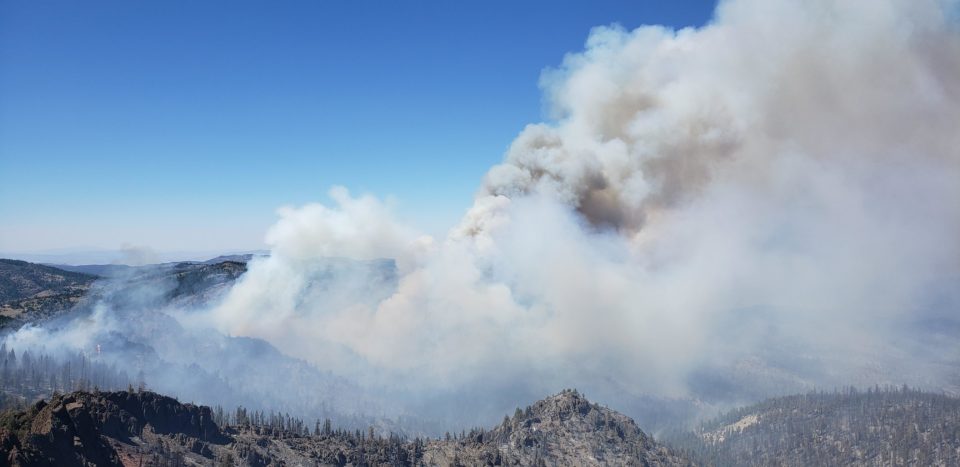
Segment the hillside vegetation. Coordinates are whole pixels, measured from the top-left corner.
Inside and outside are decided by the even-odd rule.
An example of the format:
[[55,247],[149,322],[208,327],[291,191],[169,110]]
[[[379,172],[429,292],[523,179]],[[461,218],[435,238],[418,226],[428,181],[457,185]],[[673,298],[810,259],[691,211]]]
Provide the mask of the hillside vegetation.
[[866,466],[883,465],[960,466],[960,399],[941,394],[930,393],[906,388],[876,388],[863,391],[849,388],[841,392],[804,394],[770,399],[751,406],[732,411],[705,425],[694,433],[667,435],[670,443],[705,465],[735,465],[746,466],[779,465],[791,466],[832,465]]
[[67,271],[53,267],[16,260],[0,259],[0,327],[38,320],[72,307],[82,299],[97,276],[83,273]]

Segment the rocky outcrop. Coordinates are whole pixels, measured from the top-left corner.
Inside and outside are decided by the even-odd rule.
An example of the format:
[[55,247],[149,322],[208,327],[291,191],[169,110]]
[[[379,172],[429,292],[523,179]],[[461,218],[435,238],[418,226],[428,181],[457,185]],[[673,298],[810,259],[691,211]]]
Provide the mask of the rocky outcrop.
[[122,458],[129,457],[132,451],[141,452],[143,446],[159,442],[158,435],[167,435],[165,439],[188,450],[203,452],[207,443],[224,443],[228,440],[213,421],[209,408],[180,403],[171,398],[148,392],[124,392],[94,393],[76,392],[65,395],[57,395],[48,402],[40,401],[25,412],[6,413],[0,421],[0,456],[10,465],[66,466],[101,465],[123,465]]
[[473,430],[464,439],[451,442],[432,442],[427,445],[424,458],[428,464],[443,465],[578,465],[582,466],[617,465],[672,466],[690,464],[649,437],[627,416],[590,402],[575,390],[568,390],[537,402],[523,410],[519,409],[512,418],[505,418],[503,423],[490,431]]

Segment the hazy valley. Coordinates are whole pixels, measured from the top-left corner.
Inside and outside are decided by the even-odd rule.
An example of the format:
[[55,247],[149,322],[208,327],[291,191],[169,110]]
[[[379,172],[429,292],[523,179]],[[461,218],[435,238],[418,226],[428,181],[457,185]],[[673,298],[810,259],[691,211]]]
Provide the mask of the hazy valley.
[[[802,380],[810,368],[768,368],[762,361],[736,372],[720,367],[698,395],[679,398],[623,394],[610,398],[610,409],[590,403],[575,391],[565,391],[513,413],[537,397],[531,388],[518,388],[507,398],[490,388],[456,388],[438,392],[433,404],[404,389],[369,386],[288,356],[260,339],[187,331],[179,321],[218,301],[246,270],[247,257],[121,268],[82,266],[71,271],[23,262],[4,262],[5,311],[39,299],[43,308],[23,308],[4,324],[0,389],[5,410],[3,454],[13,465],[121,465],[219,465],[237,463],[248,465],[717,465],[887,465],[950,465],[960,458],[960,398],[888,385],[843,392],[804,393],[818,382]],[[391,262],[366,263],[332,259],[314,287],[327,287],[321,282],[352,274],[373,274],[389,285],[394,274]],[[209,407],[201,409],[145,392],[145,388]],[[801,383],[770,385],[769,374]],[[956,394],[954,386],[926,389]],[[74,297],[71,301],[41,299],[63,295]],[[76,433],[75,442],[61,440],[70,433]],[[902,383],[892,373],[883,380]],[[943,364],[958,365],[948,357]],[[806,394],[765,399],[793,393]]]

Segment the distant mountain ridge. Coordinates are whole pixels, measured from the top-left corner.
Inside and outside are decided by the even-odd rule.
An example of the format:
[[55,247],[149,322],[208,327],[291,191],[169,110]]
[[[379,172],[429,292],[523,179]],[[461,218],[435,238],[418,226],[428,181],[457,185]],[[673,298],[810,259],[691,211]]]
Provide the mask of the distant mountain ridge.
[[99,264],[79,265],[57,264],[44,264],[47,266],[52,267],[66,271],[89,274],[105,277],[109,277],[119,275],[136,268],[133,266],[118,264]]
[[46,291],[55,291],[88,285],[96,279],[95,275],[85,273],[68,271],[53,267],[18,260],[6,259],[0,259],[0,302],[6,302],[31,297]]
[[108,294],[122,296],[124,288],[137,296],[144,287],[166,291],[156,298],[168,302],[189,305],[203,304],[224,293],[229,286],[246,271],[246,263],[253,255],[232,255],[199,262],[185,262],[140,266],[114,265],[45,265],[10,259],[0,259],[0,328],[13,328],[28,323],[35,323],[65,314],[85,302],[93,303]]
[[91,274],[103,277],[115,277],[130,273],[138,269],[147,268],[154,268],[174,265],[189,264],[201,264],[210,265],[225,262],[246,263],[255,258],[266,257],[270,255],[259,253],[257,254],[249,253],[247,254],[241,254],[221,255],[207,260],[197,261],[178,261],[136,266],[124,264],[77,264],[79,265],[66,264],[44,263],[44,265],[67,271]]
[[97,275],[67,271],[52,267],[18,260],[0,259],[0,327],[14,323],[22,323],[45,317],[60,310],[68,309],[80,302],[96,279]]
[[7,258],[48,265],[101,265],[110,264],[133,265],[142,265],[189,261],[200,262],[219,256],[246,255],[269,255],[271,251],[262,249],[246,250],[185,251],[157,251],[130,249],[61,249],[45,251],[27,252],[0,251],[0,257]]

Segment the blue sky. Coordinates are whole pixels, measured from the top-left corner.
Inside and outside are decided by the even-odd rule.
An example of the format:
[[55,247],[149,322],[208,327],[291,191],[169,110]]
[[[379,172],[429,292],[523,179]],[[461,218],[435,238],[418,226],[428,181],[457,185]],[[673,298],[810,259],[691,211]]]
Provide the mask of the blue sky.
[[277,206],[324,200],[331,185],[344,185],[353,192],[395,196],[400,217],[431,233],[440,234],[466,210],[485,170],[500,160],[513,137],[528,123],[545,120],[537,81],[543,68],[559,65],[565,53],[580,50],[592,26],[618,23],[630,29],[643,24],[698,26],[710,19],[714,1],[680,2],[421,1],[403,2],[325,1],[95,1],[0,1],[0,253],[72,248],[117,248],[125,244],[168,250],[261,249],[263,232],[273,223]]

